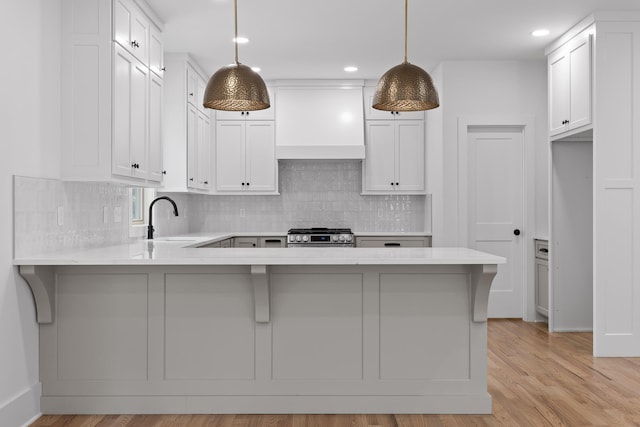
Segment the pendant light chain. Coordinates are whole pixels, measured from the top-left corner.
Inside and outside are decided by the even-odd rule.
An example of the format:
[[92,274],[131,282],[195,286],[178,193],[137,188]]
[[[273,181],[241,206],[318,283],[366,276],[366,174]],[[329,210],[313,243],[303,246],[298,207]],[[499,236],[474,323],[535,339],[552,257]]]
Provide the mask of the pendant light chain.
[[408,0],[405,0],[405,32],[404,36],[405,36],[404,57],[404,63],[408,63],[408,58],[407,54],[408,50]]
[[234,0],[234,17],[235,35],[235,39],[234,43],[235,47],[235,63],[239,65],[238,56],[238,31],[237,4],[237,0]]

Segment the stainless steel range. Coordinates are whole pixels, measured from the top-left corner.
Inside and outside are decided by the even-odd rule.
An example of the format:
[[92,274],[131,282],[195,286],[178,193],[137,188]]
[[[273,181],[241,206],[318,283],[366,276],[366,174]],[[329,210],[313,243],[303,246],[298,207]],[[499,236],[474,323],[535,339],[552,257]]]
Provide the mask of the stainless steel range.
[[354,247],[354,237],[351,229],[345,228],[307,228],[305,229],[290,229],[288,232],[287,247]]

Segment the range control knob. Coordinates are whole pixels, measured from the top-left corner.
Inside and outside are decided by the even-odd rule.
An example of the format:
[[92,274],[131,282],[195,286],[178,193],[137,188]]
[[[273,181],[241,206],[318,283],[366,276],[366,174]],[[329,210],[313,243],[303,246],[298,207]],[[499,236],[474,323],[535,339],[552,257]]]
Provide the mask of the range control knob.
[[302,238],[300,235],[297,235],[296,237],[296,241],[299,242],[301,242]]
[[346,235],[346,240],[347,242],[351,242],[352,240],[352,235]]
[[306,235],[305,234],[302,238],[303,242],[307,242],[309,241],[309,237]]
[[338,236],[337,235],[333,235],[332,237],[332,241],[335,242],[339,241],[338,240]]
[[339,240],[341,241],[339,242],[343,242],[345,241],[345,237],[344,235],[340,235]]

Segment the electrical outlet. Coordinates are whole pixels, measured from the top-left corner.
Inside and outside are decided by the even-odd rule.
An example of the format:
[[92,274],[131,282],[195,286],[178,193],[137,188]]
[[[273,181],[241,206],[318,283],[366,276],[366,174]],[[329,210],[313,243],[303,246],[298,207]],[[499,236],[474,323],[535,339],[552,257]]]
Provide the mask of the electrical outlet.
[[109,210],[110,210],[108,206],[104,206],[103,209],[103,223],[105,223],[105,224],[109,222]]
[[121,206],[115,206],[114,208],[113,215],[113,219],[114,223],[120,223],[122,220],[122,210]]
[[57,209],[57,220],[58,226],[62,226],[64,223],[64,210],[63,206],[59,206]]

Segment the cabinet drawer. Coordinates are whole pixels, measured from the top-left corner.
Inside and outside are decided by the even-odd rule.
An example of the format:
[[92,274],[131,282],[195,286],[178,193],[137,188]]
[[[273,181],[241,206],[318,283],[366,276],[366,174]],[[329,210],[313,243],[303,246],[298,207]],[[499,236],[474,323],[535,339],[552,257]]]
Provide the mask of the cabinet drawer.
[[401,237],[387,236],[356,237],[356,247],[364,248],[387,247],[393,248],[394,247],[431,247],[431,239],[428,235],[423,237],[417,236],[405,236]]
[[544,240],[540,240],[536,239],[535,242],[535,257],[538,258],[547,260],[548,258],[548,251],[549,253],[548,245],[548,241]]

